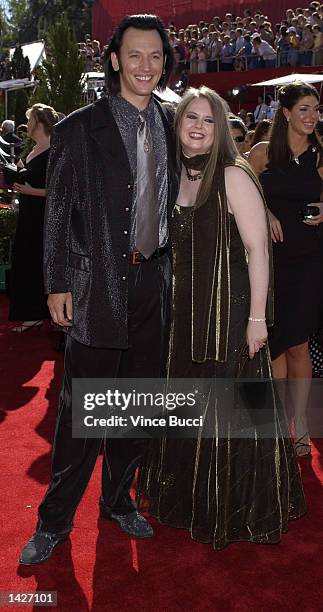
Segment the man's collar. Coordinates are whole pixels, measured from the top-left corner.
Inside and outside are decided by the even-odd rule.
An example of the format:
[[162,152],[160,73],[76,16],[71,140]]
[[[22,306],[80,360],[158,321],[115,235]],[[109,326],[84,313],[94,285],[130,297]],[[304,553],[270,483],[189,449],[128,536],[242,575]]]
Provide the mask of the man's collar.
[[147,106],[143,109],[138,108],[119,93],[120,94],[114,95],[109,95],[109,99],[112,103],[112,105],[116,105],[118,107],[126,110],[136,116],[139,114],[147,115],[147,114],[154,104],[153,99],[153,95],[151,96]]

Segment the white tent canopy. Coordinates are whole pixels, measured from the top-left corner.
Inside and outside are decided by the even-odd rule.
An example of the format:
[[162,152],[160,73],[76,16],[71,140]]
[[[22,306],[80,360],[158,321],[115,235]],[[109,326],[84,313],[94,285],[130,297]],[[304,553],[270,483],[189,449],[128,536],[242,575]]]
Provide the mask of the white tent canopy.
[[0,90],[6,90],[4,91],[12,90],[16,90],[28,87],[31,87],[35,85],[35,83],[26,78],[24,79],[13,79],[4,81],[0,81]]
[[[46,59],[45,48],[45,44],[43,40],[21,46],[24,57],[28,57],[30,62],[31,72],[33,72],[36,67],[41,63],[43,59]],[[11,48],[9,51],[10,60],[11,60],[15,50],[15,48]]]
[[5,81],[0,81],[0,91],[4,91],[5,103],[5,119],[7,119],[8,113],[8,91],[14,91],[25,88],[34,87],[35,85],[34,81],[30,81],[30,80],[26,78],[24,79],[13,79]]
[[253,83],[252,86],[280,86],[287,85],[296,81],[301,81],[307,83],[318,83],[323,81],[323,75],[306,73],[302,74],[298,73],[294,73],[292,74],[286,75],[282,77],[276,78],[269,80],[256,83]]

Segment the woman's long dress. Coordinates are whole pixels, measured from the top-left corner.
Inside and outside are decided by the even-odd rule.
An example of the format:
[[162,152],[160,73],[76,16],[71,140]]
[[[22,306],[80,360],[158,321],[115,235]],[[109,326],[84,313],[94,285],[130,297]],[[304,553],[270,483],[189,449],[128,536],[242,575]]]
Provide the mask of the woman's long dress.
[[[284,433],[286,425],[273,400],[272,409],[275,434],[272,439],[260,439],[256,424],[249,439],[231,438],[229,422],[226,436],[207,438],[171,440],[166,433],[161,441],[152,441],[141,472],[139,483],[139,497],[143,507],[148,503],[152,515],[165,524],[190,530],[193,539],[212,544],[217,549],[221,549],[231,542],[244,541],[263,543],[274,543],[280,540],[282,533],[287,531],[288,521],[304,514],[305,504],[301,481],[292,442]],[[176,206],[173,231],[174,247],[174,311],[169,369],[169,378],[235,378],[241,375],[242,356],[246,347],[245,333],[249,311],[249,282],[245,251],[234,218],[230,214],[230,270],[231,274],[229,339],[227,363],[221,363],[211,360],[201,363],[191,362],[191,297],[192,257],[191,247],[192,221],[193,210]],[[271,377],[267,350],[263,350],[261,372],[259,358],[250,363],[253,377]],[[217,411],[213,404],[208,410]]]
[[283,233],[283,242],[273,243],[274,279],[274,290],[275,300],[274,304],[275,320],[273,332],[270,338],[271,359],[275,359],[289,348],[304,343],[313,334],[318,331],[323,318],[323,301],[322,246],[318,226],[308,226],[301,221],[301,210],[308,204],[319,202],[323,183],[317,171],[317,149],[311,146],[298,159],[298,163],[294,160],[290,161],[286,167],[266,170],[260,177],[269,210],[277,217],[281,224]]
[[[10,287],[10,301],[9,320],[41,320],[50,317],[47,305],[47,297],[44,292],[43,273],[43,229],[46,198],[27,195],[20,195],[18,222],[14,243]],[[45,188],[47,163],[49,152],[49,148],[30,160],[26,165],[27,172],[25,176],[25,182],[36,188]]]

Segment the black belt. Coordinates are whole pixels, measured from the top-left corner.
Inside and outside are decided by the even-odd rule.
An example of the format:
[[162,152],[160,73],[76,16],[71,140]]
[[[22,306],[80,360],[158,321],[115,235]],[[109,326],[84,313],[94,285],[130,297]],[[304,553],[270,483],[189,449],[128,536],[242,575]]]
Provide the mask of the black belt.
[[159,248],[147,259],[138,251],[136,251],[129,253],[130,261],[131,264],[138,264],[151,261],[153,259],[159,258],[160,257],[166,253],[167,253],[169,249],[168,245],[164,245],[166,246]]

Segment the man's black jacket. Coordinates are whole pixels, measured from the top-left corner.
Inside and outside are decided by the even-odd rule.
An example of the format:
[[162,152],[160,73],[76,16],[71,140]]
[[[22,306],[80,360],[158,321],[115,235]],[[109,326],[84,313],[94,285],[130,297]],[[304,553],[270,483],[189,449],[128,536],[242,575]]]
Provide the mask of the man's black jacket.
[[[73,323],[70,333],[74,339],[89,346],[111,348],[127,348],[127,304],[130,228],[133,180],[126,152],[121,136],[109,107],[108,99],[104,98],[91,105],[74,112],[57,125],[52,143],[47,176],[47,200],[44,239],[44,272],[46,293],[72,292],[73,302]],[[167,138],[168,158],[168,214],[169,222],[178,191],[178,176],[171,113],[156,100],[162,117]]]

